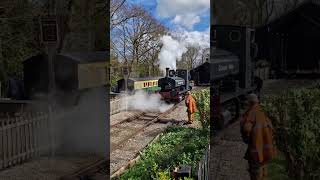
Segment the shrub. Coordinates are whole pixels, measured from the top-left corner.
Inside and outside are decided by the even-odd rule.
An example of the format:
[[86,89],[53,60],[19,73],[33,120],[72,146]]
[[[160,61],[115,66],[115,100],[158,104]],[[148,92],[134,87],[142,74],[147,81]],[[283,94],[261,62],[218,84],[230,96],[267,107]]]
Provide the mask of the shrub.
[[275,132],[275,139],[278,149],[283,153],[288,164],[287,168],[289,176],[294,179],[320,179],[320,98],[320,90],[317,88],[312,88],[308,89],[304,88],[302,89],[295,89],[276,96],[270,96],[265,99],[263,103],[263,107],[273,123]]
[[128,170],[122,175],[120,179],[159,179],[163,179],[170,180],[170,175],[173,168],[181,164],[188,164],[192,166],[194,170],[203,156],[203,152],[207,147],[209,143],[209,139],[207,131],[196,129],[191,128],[175,127],[171,127],[160,137],[158,141],[151,144],[143,151],[141,155],[141,159],[138,163]]
[[198,110],[198,111],[196,114],[196,119],[200,121],[201,124],[203,129],[209,129],[210,123],[210,90],[208,89],[204,89],[204,90],[193,92],[193,97],[195,98]]

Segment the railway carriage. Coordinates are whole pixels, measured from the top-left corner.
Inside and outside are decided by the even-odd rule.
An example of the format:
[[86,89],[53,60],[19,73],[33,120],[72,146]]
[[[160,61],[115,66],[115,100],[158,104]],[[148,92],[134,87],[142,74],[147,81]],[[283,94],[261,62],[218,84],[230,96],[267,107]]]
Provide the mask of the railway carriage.
[[[153,93],[159,91],[160,89],[158,86],[158,79],[160,79],[160,77],[150,77],[146,78],[129,78],[127,81],[127,89],[129,93],[133,93],[138,90],[142,90],[149,93]],[[118,93],[124,92],[125,90],[125,81],[124,79],[120,79],[117,83],[118,87]]]

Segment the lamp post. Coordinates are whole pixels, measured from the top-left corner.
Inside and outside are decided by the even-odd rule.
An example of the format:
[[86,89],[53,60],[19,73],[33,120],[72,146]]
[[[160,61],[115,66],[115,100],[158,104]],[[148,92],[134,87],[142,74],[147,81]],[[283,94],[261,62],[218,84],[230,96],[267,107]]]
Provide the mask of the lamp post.
[[59,40],[58,33],[57,17],[55,14],[55,9],[54,0],[50,0],[49,5],[49,11],[48,15],[41,18],[40,21],[41,39],[42,43],[46,46],[48,57],[48,94],[48,103],[49,119],[50,137],[51,155],[55,157],[55,124],[53,116],[53,108],[55,105],[54,100],[55,102],[54,96],[56,87],[55,84],[54,62],[54,58],[55,58],[58,40]]
[[128,85],[127,87],[128,82],[129,70],[127,66],[124,66],[122,70],[123,70],[124,79],[125,87],[125,109],[127,112],[128,106],[128,101],[127,103],[128,99],[127,97],[128,91]]

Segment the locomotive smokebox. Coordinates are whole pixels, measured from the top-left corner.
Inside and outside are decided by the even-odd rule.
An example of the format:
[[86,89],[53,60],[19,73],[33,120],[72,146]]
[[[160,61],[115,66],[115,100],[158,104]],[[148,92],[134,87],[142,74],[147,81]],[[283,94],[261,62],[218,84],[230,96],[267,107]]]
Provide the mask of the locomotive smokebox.
[[164,77],[169,77],[169,68],[166,68],[166,76]]

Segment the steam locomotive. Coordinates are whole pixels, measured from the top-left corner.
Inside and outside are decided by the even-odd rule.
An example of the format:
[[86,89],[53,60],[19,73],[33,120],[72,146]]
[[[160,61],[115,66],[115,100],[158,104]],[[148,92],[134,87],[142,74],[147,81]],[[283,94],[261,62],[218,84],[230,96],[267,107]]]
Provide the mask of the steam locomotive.
[[216,129],[222,129],[233,120],[239,118],[241,100],[248,94],[254,92],[258,93],[257,90],[257,83],[254,79],[254,60],[257,54],[257,46],[255,43],[255,33],[254,29],[239,26],[219,25],[212,25],[211,28],[212,44],[210,56],[210,76],[211,106],[213,110],[211,111],[212,125]]
[[171,101],[179,102],[183,99],[187,91],[191,90],[192,88],[190,85],[190,81],[191,77],[189,71],[187,70],[181,69],[173,70],[169,70],[169,68],[166,68],[166,75],[164,78],[160,78],[158,81],[158,86],[162,89],[160,89],[159,93],[162,97],[162,99],[168,102],[173,102]]

